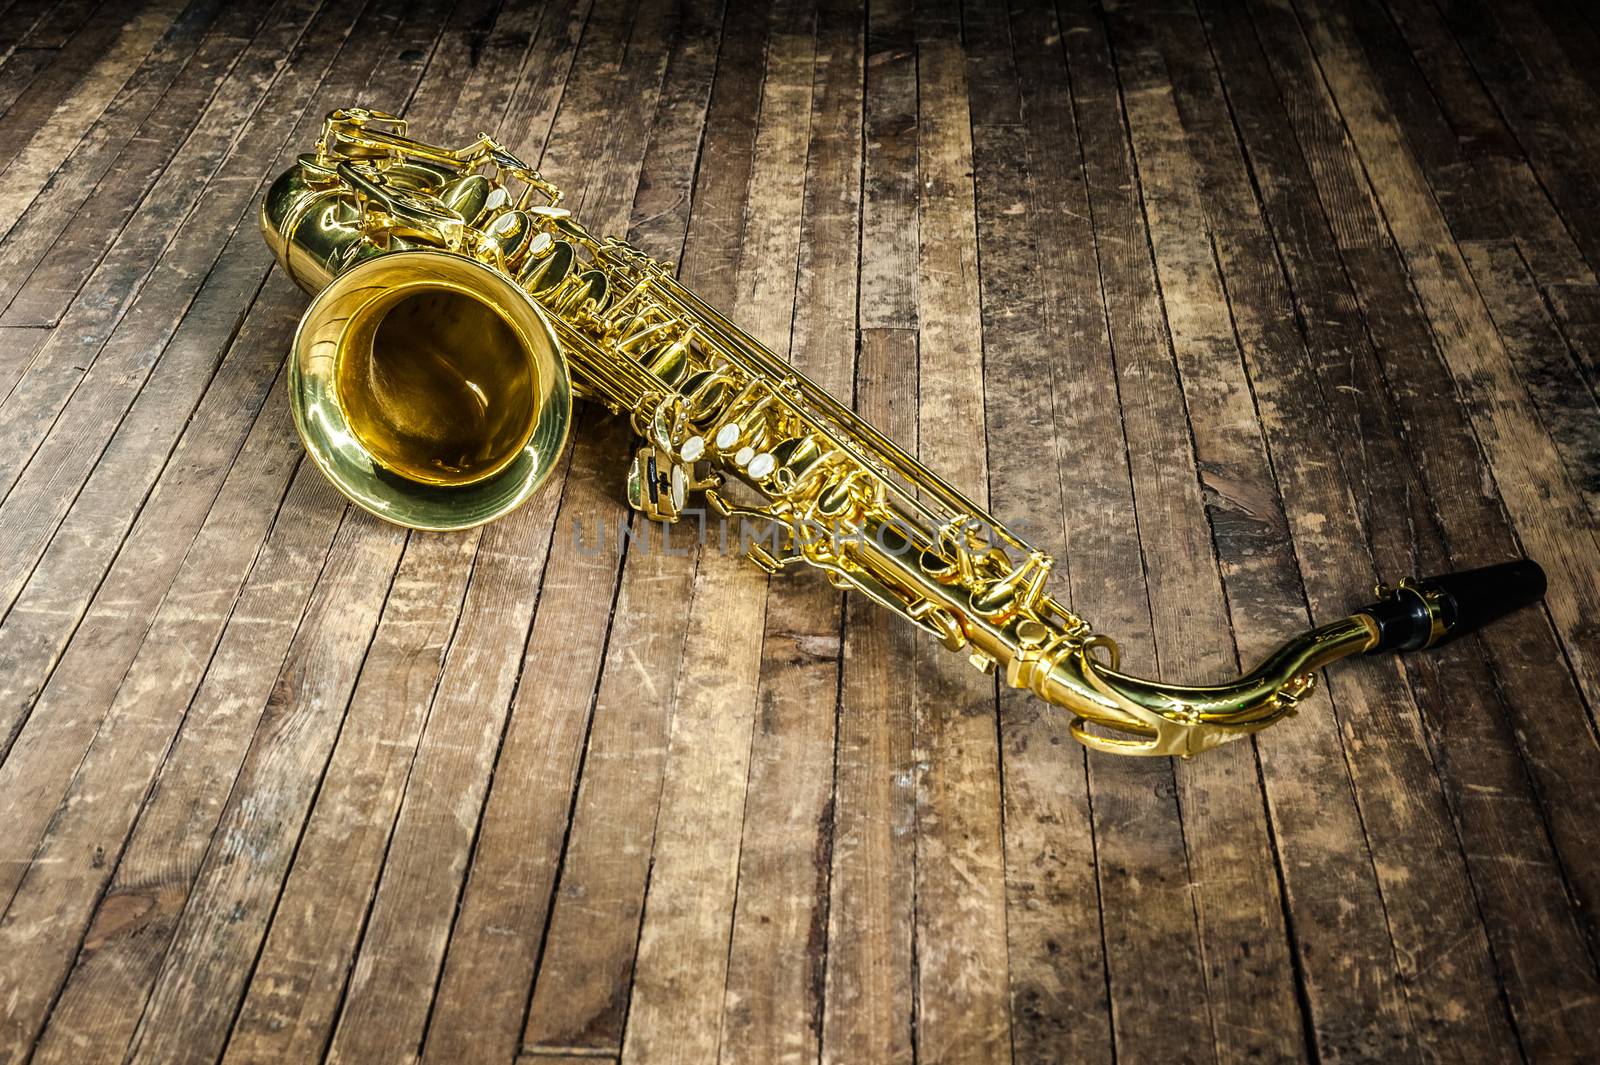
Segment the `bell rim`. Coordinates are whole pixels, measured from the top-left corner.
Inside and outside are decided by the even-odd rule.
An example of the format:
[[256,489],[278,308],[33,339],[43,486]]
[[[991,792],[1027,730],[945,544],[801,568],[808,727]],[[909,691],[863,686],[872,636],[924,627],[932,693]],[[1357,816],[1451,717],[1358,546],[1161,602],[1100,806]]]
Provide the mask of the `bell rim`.
[[[436,532],[473,529],[506,516],[525,504],[553,473],[566,447],[571,427],[572,390],[564,350],[546,313],[510,278],[472,257],[438,249],[410,249],[377,255],[340,273],[312,299],[297,327],[289,355],[288,382],[291,413],[303,446],[324,477],[352,504],[382,520],[405,528]],[[528,312],[509,323],[531,351],[541,394],[535,427],[517,456],[494,476],[470,484],[442,486],[409,479],[385,469],[361,447],[349,425],[335,385],[336,359],[329,353],[317,354],[314,349],[328,339],[310,335],[316,324],[325,320],[327,307],[373,276],[396,268],[401,258],[415,265],[421,259],[436,260],[443,271],[476,277],[516,298],[511,304]],[[479,299],[479,293],[458,283],[440,285]],[[485,303],[506,318],[499,304]],[[428,284],[428,279],[407,281],[410,285]]]

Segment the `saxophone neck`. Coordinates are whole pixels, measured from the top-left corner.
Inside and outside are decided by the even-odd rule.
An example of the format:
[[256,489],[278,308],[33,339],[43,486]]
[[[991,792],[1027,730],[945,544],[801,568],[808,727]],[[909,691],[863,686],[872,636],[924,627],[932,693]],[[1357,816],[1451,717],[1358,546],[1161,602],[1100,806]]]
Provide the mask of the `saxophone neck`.
[[[1538,601],[1545,594],[1545,576],[1537,563],[1524,559],[1479,569],[1404,581],[1394,588],[1379,585],[1377,599],[1344,618],[1288,639],[1252,670],[1232,682],[1206,686],[1177,685],[1139,678],[1118,671],[1114,645],[1100,637],[1065,642],[1027,676],[1027,685],[1046,700],[1074,712],[1073,735],[1090,748],[1122,754],[1187,757],[1257,731],[1292,713],[1314,687],[1318,670],[1351,655],[1422,650],[1466,635],[1509,613]],[[1109,647],[1109,661],[1098,656]]]
[[1114,650],[1108,660],[1101,657],[1108,643],[1091,640],[1059,657],[1034,687],[1042,698],[1076,712],[1071,728],[1075,738],[1092,749],[1124,754],[1187,757],[1257,731],[1292,713],[1315,686],[1316,672],[1333,661],[1370,650],[1378,634],[1369,616],[1359,613],[1300,634],[1282,644],[1255,668],[1230,682],[1213,685],[1180,685],[1131,676],[1118,670]]

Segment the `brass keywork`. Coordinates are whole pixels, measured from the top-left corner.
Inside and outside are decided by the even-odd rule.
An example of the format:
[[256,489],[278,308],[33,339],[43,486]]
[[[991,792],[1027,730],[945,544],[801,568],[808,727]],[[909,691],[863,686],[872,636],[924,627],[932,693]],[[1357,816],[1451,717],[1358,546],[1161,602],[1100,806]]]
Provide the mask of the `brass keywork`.
[[296,426],[317,466],[356,504],[387,520],[422,530],[462,529],[497,518],[526,500],[544,481],[566,443],[574,394],[626,417],[642,439],[627,477],[628,502],[654,520],[676,520],[696,494],[722,517],[769,523],[786,534],[746,545],[751,560],[771,572],[804,565],[901,616],[984,670],[1073,714],[1072,733],[1091,748],[1125,754],[1190,755],[1259,730],[1294,711],[1326,664],[1354,653],[1419,649],[1467,632],[1543,595],[1544,574],[1528,560],[1401,584],[1349,616],[1294,637],[1237,681],[1180,687],[1120,673],[1115,644],[1049,595],[1051,560],[680,284],[669,267],[618,239],[595,237],[559,207],[560,192],[488,136],[455,150],[410,139],[404,121],[373,111],[346,108],[328,116],[318,145],[273,184],[262,206],[261,226],[280,263],[314,297],[297,331],[289,368]]

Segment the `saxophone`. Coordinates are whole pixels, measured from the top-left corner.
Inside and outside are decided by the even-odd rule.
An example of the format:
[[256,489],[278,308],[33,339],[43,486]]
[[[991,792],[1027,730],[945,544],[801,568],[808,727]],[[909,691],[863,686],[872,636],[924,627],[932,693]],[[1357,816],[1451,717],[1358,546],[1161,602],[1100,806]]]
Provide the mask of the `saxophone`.
[[316,147],[274,182],[261,205],[261,227],[280,264],[313,298],[296,332],[288,369],[294,422],[314,463],[351,501],[383,519],[425,531],[463,529],[500,517],[527,499],[548,477],[566,443],[574,395],[626,416],[640,439],[626,480],[628,504],[655,521],[679,521],[695,493],[721,518],[783,530],[740,545],[769,574],[804,565],[821,571],[834,586],[864,595],[1009,684],[1073,713],[1073,736],[1093,749],[1124,754],[1188,756],[1262,729],[1293,711],[1326,664],[1353,654],[1420,649],[1458,636],[1543,596],[1544,573],[1529,559],[1379,588],[1376,602],[1289,640],[1252,671],[1227,684],[1179,687],[1120,673],[1117,646],[1048,593],[1053,558],[1035,548],[679,283],[670,268],[615,237],[595,237],[559,206],[560,191],[487,135],[457,150],[412,140],[402,119],[351,107],[329,114]]

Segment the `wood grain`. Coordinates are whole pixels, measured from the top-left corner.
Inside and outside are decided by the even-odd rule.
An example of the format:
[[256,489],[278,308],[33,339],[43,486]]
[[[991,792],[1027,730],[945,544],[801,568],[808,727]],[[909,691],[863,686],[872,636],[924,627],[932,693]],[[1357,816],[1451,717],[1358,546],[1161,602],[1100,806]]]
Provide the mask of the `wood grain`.
[[[834,808],[833,772],[844,598],[828,582],[807,580],[808,574],[784,574],[770,582],[740,856],[739,891],[734,913],[720,1055],[723,1061],[816,1062],[821,1049]],[[855,375],[855,324],[848,310],[857,304],[862,124],[862,19],[857,4],[820,5],[811,43],[795,42],[802,75],[813,70],[810,87],[794,86],[788,108],[809,107],[810,116],[763,110],[764,119],[808,129],[804,170],[790,169],[786,186],[761,190],[766,202],[801,203],[790,361],[840,398],[850,396]],[[808,848],[813,860],[797,862],[794,855]]]
[[[723,1042],[739,892],[748,785],[759,706],[757,702],[768,604],[767,577],[731,551],[722,552],[718,539],[700,546],[686,632],[656,830],[655,859],[646,896],[629,1016],[623,1044],[623,1055],[674,1061],[714,1060],[733,1049]],[[755,336],[784,358],[790,353],[802,202],[795,173],[804,174],[805,137],[811,102],[815,15],[802,4],[778,3],[768,17],[758,112],[748,140],[738,126],[738,155],[721,159],[746,178],[743,218],[736,232],[737,257],[726,281],[732,305]],[[690,239],[716,240],[691,217]]]
[[[1582,1061],[1594,1057],[1600,1018],[1600,479],[1600,218],[1590,179],[1599,163],[1600,23],[1571,0],[1375,0],[1017,1],[403,0],[0,0],[0,1004],[0,1062],[639,1062]],[[350,510],[302,455],[287,403],[283,353],[306,298],[274,267],[253,222],[263,184],[311,143],[326,109],[353,102],[403,113],[423,139],[462,143],[487,128],[561,185],[576,216],[672,262],[686,282],[1056,558],[1057,596],[1119,642],[1132,671],[1201,682],[1230,676],[1289,633],[1342,615],[1375,582],[1533,555],[1551,576],[1547,605],[1431,653],[1341,666],[1291,721],[1191,762],[1114,760],[1076,747],[1066,718],[808,572],[768,577],[685,522],[667,536],[622,505],[629,428],[595,408],[578,411],[573,445],[537,501],[498,524],[459,535],[410,534]]]
[[[1011,1046],[1005,937],[994,934],[1005,922],[1004,865],[1001,831],[1001,777],[994,679],[924,640],[915,645],[916,862],[916,990],[919,1061],[991,1062],[1009,1059]],[[964,59],[958,38],[959,12],[939,8],[916,13],[919,202],[917,454],[982,506],[989,496],[987,447],[977,446],[984,433],[984,391],[972,126]]]
[[[1150,673],[1172,653],[1193,676],[1218,675],[1233,667],[1229,650],[1211,638],[1226,616],[1202,488],[1173,359],[1117,69],[1102,15],[1081,4],[1061,12],[1072,85],[1109,348],[1093,373],[1119,397],[1123,459],[1100,477],[1102,503],[1097,512],[1069,503],[1073,606],[1108,631],[1116,630],[1129,666]],[[1210,998],[1205,994],[1201,932],[1191,869],[1184,809],[1210,810],[1209,802],[1185,805],[1174,766],[1161,762],[1109,762],[1088,760],[1104,942],[1117,1054],[1161,1058],[1188,1051],[1203,1060],[1215,1055]],[[1255,837],[1228,866],[1246,887],[1229,895],[1262,908],[1260,892],[1277,888],[1248,867],[1262,860],[1264,828],[1251,825],[1260,802],[1239,795],[1257,783],[1236,764],[1220,768],[1233,796],[1217,806]],[[1114,1005],[1124,995],[1154,1002],[1171,1023],[1154,1026]],[[1270,916],[1249,933],[1266,958],[1278,950]],[[1148,582],[1148,596],[1128,598],[1123,591],[1140,556]],[[1277,1039],[1283,1030],[1281,1017],[1275,1024],[1251,1025]],[[1227,830],[1210,839],[1231,846]],[[1188,625],[1197,622],[1207,633],[1202,640]],[[1236,762],[1242,752],[1227,751],[1222,759]],[[1158,803],[1164,815],[1149,816]]]
[[[672,681],[681,667],[684,635],[694,573],[691,545],[680,533],[677,542],[605,545],[607,554],[626,548],[612,621],[565,852],[521,1040],[528,1052],[559,1054],[558,1047],[598,1054],[620,1052],[628,1002],[625,989],[630,985],[647,883],[672,711]],[[639,246],[673,261],[692,251],[682,276],[692,281],[700,247],[686,249],[689,209],[713,79],[735,98],[749,80],[759,85],[758,48],[735,76],[717,61],[719,30],[731,41],[760,40],[765,24],[753,7],[724,20],[720,3],[688,11],[675,40],[641,168],[630,233]]]
[[[913,635],[869,605],[852,600],[845,602],[838,696],[821,1041],[823,1060],[834,1064],[870,1060],[903,1065],[914,1061],[914,894],[915,767],[913,761],[913,711],[906,694],[914,689]],[[915,443],[917,360],[915,274],[917,235],[915,172],[916,72],[909,4],[872,6],[865,30],[860,224],[862,237],[856,312],[859,335],[853,391],[856,409],[903,443]]]

